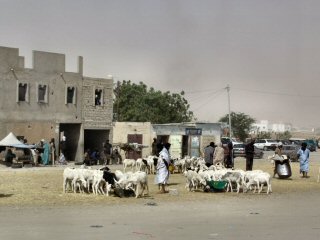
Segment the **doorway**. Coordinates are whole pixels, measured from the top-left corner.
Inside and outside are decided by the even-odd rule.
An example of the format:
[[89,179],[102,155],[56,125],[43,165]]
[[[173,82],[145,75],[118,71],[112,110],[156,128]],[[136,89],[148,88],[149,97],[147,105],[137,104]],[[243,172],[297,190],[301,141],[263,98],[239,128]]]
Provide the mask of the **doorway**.
[[[135,143],[142,144],[143,136],[142,134],[128,134],[127,137],[128,141],[126,142],[131,143]],[[142,151],[128,151],[126,157],[130,159],[135,159],[135,160],[142,157]]]
[[86,151],[88,149],[92,150],[91,151],[96,149],[97,150],[100,152],[103,151],[103,144],[107,139],[111,141],[109,142],[112,143],[112,142],[109,135],[110,134],[110,130],[99,130],[85,129],[84,132],[84,151]]
[[66,138],[66,142],[65,144],[66,148],[65,153],[65,157],[67,161],[74,161],[75,159],[78,148],[80,135],[81,124],[69,124],[61,123],[59,128],[60,128],[59,144],[62,141],[61,136],[65,136]]

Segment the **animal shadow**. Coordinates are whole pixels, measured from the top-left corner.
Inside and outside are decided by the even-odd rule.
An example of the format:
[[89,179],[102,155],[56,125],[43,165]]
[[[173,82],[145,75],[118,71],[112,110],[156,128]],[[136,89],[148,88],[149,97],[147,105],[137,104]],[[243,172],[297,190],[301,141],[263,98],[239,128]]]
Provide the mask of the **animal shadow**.
[[10,197],[14,195],[12,194],[1,194],[0,192],[0,198]]

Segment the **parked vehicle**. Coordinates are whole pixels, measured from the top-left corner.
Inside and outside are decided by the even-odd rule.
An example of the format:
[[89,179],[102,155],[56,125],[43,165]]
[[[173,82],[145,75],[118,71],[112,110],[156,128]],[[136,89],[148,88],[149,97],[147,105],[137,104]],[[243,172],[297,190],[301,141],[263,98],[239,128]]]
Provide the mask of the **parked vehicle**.
[[292,143],[290,144],[293,144],[301,146],[302,142],[305,142],[307,140],[303,138],[291,138],[288,140]]
[[231,138],[231,139],[228,137],[221,137],[221,143],[224,145],[228,144],[230,142],[230,140],[233,144],[238,143],[236,139],[235,138]]
[[255,147],[255,148],[254,152],[255,150],[254,157],[254,158],[261,159],[262,159],[264,154],[263,150],[259,149],[260,148]]
[[307,143],[307,147],[311,152],[316,151],[317,147],[316,141],[312,139],[307,139],[305,142]]
[[293,145],[294,144],[295,144],[301,147],[302,142],[303,142],[307,143],[307,147],[311,152],[316,151],[317,147],[317,144],[315,140],[311,139],[295,138],[291,138],[289,139]]
[[[234,158],[239,157],[245,157],[245,144],[243,143],[237,143],[233,145],[233,154]],[[263,158],[264,153],[263,152],[262,150],[255,147],[255,151],[254,158],[259,158],[259,159]]]
[[268,139],[257,139],[255,142],[254,146],[265,151],[270,150],[275,150],[275,149],[278,145],[279,144],[276,140]]
[[298,161],[298,158],[297,153],[300,148],[300,146],[298,145],[293,144],[289,145],[283,145],[282,148],[282,153],[283,155],[287,155],[290,160],[293,161]]
[[241,143],[237,144],[234,144],[233,147],[233,156],[234,158],[239,157],[245,157],[245,144]]

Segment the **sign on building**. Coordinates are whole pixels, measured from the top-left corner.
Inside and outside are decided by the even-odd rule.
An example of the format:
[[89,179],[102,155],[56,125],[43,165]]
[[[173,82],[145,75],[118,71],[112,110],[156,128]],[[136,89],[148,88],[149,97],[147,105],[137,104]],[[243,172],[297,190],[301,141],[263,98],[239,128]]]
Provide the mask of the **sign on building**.
[[202,135],[202,129],[198,128],[186,128],[185,131],[186,131],[186,135]]

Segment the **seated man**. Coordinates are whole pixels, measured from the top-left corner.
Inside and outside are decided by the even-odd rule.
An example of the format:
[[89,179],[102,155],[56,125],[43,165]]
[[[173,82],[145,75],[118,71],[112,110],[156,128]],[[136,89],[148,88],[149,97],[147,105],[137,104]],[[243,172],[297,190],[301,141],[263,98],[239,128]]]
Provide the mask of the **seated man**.
[[7,166],[11,166],[14,158],[16,158],[16,156],[12,151],[9,147],[9,149],[8,149],[5,157],[5,161]]
[[84,158],[83,163],[84,164],[88,166],[92,165],[91,164],[91,160],[90,162],[91,158],[90,156],[91,154],[90,148],[89,150],[88,148],[84,154]]
[[97,164],[99,160],[99,153],[97,149],[96,149],[91,153],[90,158],[90,165],[97,165]]
[[61,151],[59,158],[58,163],[62,165],[66,165],[67,163],[67,162],[63,153]]

